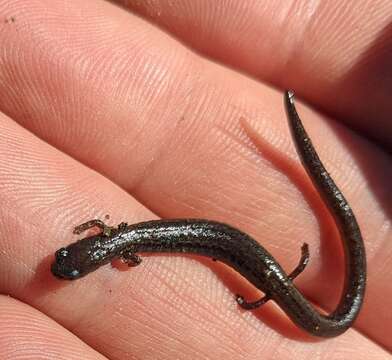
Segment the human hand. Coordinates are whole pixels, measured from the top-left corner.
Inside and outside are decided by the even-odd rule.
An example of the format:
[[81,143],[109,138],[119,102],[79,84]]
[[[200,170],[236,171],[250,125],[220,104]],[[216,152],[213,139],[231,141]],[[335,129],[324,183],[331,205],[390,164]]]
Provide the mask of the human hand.
[[[316,355],[330,359],[385,359],[392,344],[388,334],[392,287],[384,280],[392,266],[389,254],[390,233],[390,158],[386,151],[392,144],[390,89],[391,81],[388,54],[391,32],[388,22],[392,9],[387,1],[374,5],[353,3],[311,6],[313,2],[227,2],[187,1],[177,5],[170,1],[124,2],[131,10],[149,18],[152,24],[124,9],[103,1],[0,1],[0,92],[0,283],[2,295],[0,299],[0,358],[46,359],[261,359],[304,359]],[[52,277],[48,268],[55,250],[75,240],[71,228],[85,220],[110,214],[113,224],[158,218],[201,217],[227,222],[251,234],[289,270],[296,264],[302,242],[310,243],[311,263],[295,282],[307,296],[326,310],[333,309],[338,300],[344,271],[342,252],[334,225],[300,165],[286,123],[281,91],[292,87],[310,106],[297,106],[321,158],[354,209],[366,242],[369,272],[366,302],[354,327],[341,336],[324,342],[307,338],[272,303],[253,313],[240,310],[233,299],[237,291],[255,299],[260,295],[246,281],[222,265],[187,256],[150,256],[139,266],[123,272],[107,266],[76,282],[61,282]],[[336,117],[335,122],[311,110],[311,106]],[[380,148],[365,138],[378,139]],[[360,129],[357,135],[346,127]]]

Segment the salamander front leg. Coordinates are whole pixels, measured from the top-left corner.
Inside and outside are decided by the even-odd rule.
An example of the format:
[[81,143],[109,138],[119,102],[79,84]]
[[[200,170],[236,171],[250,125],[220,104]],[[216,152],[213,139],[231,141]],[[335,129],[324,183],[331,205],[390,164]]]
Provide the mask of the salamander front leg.
[[88,221],[79,225],[74,228],[73,233],[76,234],[80,234],[85,231],[94,227],[100,228],[102,233],[106,236],[110,236],[112,231],[112,230],[116,229],[107,225],[101,220],[97,219],[93,219],[93,220]]
[[[307,265],[309,261],[309,248],[307,243],[304,243],[301,248],[301,257],[299,262],[295,269],[288,275],[289,280],[294,280],[299,274],[303,272]],[[259,307],[267,302],[272,298],[268,294],[260,299],[254,302],[249,302],[245,300],[243,296],[239,295],[236,295],[236,302],[244,309],[249,310],[253,310]]]
[[141,257],[133,252],[131,251],[125,251],[121,253],[121,260],[129,266],[129,267],[133,267],[139,265],[142,261]]

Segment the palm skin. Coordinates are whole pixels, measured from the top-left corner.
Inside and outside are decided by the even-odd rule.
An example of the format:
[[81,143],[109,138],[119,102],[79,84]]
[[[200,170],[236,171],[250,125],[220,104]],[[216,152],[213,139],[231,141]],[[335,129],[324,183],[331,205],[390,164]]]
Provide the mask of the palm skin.
[[[0,0],[0,57],[0,288],[0,324],[0,358],[53,359],[275,359],[323,357],[330,359],[387,359],[392,346],[389,334],[392,285],[385,279],[391,270],[390,148],[392,143],[390,90],[392,80],[390,67],[392,6],[389,1],[325,3],[306,1],[287,2],[233,1],[134,2],[124,0],[121,5],[100,0],[76,1]],[[263,244],[287,270],[295,267],[303,241],[310,244],[311,261],[295,283],[315,304],[326,310],[333,308],[339,297],[344,267],[339,239],[332,221],[299,163],[287,126],[281,92],[291,87],[306,104],[297,107],[319,155],[353,207],[365,239],[368,258],[368,286],[364,307],[354,327],[341,336],[327,341],[313,340],[294,327],[272,302],[256,312],[244,312],[235,305],[234,293],[241,293],[251,300],[261,296],[246,281],[222,265],[187,256],[144,256],[142,265],[131,269],[107,266],[74,283],[62,282],[52,278],[49,268],[55,250],[75,240],[72,228],[83,221],[108,214],[113,224],[158,218],[201,217],[225,222],[241,228]]]

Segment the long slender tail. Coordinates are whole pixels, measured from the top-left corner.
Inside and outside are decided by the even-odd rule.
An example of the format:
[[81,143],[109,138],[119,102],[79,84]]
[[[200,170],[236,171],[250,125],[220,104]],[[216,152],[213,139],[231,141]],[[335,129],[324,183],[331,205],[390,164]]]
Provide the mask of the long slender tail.
[[[329,316],[315,315],[306,325],[306,319],[288,314],[296,323],[315,335],[328,336],[334,336],[346,330],[353,322],[357,316],[363,302],[366,282],[366,259],[364,245],[359,227],[351,208],[341,192],[326,170],[318,156],[307,133],[304,128],[294,105],[294,93],[286,90],[285,97],[285,102],[288,119],[297,151],[308,174],[330,211],[340,232],[345,254],[346,271],[344,288],[337,308]],[[285,304],[284,299],[275,299],[283,308],[291,304]]]

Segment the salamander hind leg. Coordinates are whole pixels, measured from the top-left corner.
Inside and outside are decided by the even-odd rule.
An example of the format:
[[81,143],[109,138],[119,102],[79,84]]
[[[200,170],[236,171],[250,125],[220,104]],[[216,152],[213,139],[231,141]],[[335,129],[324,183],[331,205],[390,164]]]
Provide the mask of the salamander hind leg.
[[291,279],[289,280],[294,280],[297,276],[303,272],[307,265],[309,261],[310,256],[309,251],[309,247],[307,243],[304,243],[301,248],[301,257],[299,262],[295,269],[290,273],[288,277]]
[[[309,248],[307,243],[304,243],[301,248],[301,257],[298,264],[295,268],[288,276],[289,280],[294,280],[299,274],[303,272],[307,265],[309,261]],[[272,298],[268,294],[263,297],[257,301],[251,302],[246,301],[243,296],[236,294],[236,302],[244,309],[249,310],[253,310],[261,306],[270,300]]]
[[266,295],[260,299],[254,302],[249,302],[245,300],[243,296],[237,294],[236,297],[236,301],[239,306],[246,310],[253,310],[259,307],[269,301],[272,298],[268,295]]
[[129,266],[132,267],[139,265],[142,261],[141,257],[133,252],[128,250],[121,253],[121,260]]

